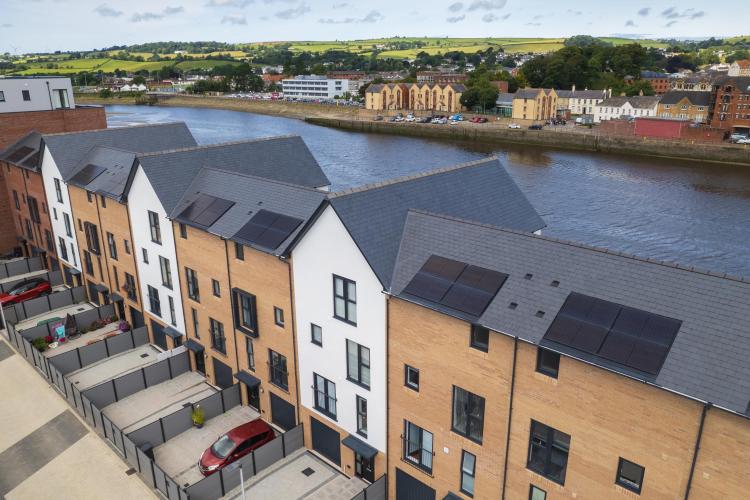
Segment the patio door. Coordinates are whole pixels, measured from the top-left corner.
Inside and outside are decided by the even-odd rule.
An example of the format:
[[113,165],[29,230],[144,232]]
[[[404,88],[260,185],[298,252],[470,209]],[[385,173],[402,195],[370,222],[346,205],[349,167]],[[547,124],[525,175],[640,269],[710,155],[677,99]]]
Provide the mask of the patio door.
[[355,475],[371,483],[375,482],[374,481],[374,466],[373,459],[369,459],[355,452]]
[[260,413],[261,409],[260,404],[260,391],[259,393],[260,385],[255,385],[251,387],[246,385],[248,405],[259,413]]

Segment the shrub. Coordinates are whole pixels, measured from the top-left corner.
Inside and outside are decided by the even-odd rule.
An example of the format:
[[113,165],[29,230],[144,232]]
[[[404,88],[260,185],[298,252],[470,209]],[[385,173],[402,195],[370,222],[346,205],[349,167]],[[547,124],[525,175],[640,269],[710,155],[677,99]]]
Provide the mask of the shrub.
[[32,344],[38,351],[43,352],[48,349],[48,343],[44,337],[39,337],[32,340]]
[[195,426],[200,427],[204,424],[205,420],[205,412],[200,405],[195,405],[192,412],[192,419]]

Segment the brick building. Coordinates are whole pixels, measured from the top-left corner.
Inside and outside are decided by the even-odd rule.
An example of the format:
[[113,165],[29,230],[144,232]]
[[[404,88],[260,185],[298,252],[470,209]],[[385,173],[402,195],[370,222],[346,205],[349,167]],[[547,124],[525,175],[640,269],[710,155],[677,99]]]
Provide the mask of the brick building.
[[706,123],[710,114],[710,110],[712,95],[711,91],[676,91],[672,90],[664,94],[659,101],[656,116],[662,118],[684,120],[699,123]]
[[714,100],[710,117],[710,122],[713,127],[736,133],[750,134],[750,77],[726,77],[714,82]]

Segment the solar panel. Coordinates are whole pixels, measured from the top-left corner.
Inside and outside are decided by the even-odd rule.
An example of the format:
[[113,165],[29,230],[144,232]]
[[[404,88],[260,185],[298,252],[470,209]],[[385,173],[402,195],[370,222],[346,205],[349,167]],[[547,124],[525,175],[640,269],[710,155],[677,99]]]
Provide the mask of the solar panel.
[[37,151],[37,152],[27,158],[21,165],[27,168],[33,168],[37,167],[38,163],[41,153],[41,151]]
[[74,175],[71,180],[72,181],[81,185],[87,185],[100,175],[106,170],[105,168],[97,165],[92,164],[88,164],[79,171],[79,172]]
[[236,203],[231,201],[223,199],[202,193],[199,193],[195,200],[186,208],[181,212],[178,218],[205,227],[210,227],[230,209]]
[[681,321],[608,301],[572,292],[569,296],[543,338],[548,340],[589,353],[638,371],[657,376],[681,325]]
[[276,249],[290,236],[303,221],[300,219],[266,210],[259,210],[233,237],[267,249]]
[[11,154],[6,157],[6,161],[13,163],[16,163],[27,156],[35,150],[31,147],[25,146],[21,146],[13,151]]

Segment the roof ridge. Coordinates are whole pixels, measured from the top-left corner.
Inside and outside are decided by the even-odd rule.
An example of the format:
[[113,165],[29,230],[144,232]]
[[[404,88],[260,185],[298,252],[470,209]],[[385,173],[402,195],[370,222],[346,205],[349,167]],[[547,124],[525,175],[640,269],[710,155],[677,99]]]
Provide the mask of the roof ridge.
[[629,253],[558,238],[530,233],[502,227],[452,216],[444,214],[440,214],[419,209],[410,209],[409,212],[415,213],[437,218],[459,222],[534,239],[539,239],[551,242],[606,254],[613,255],[641,262],[658,265],[713,277],[726,279],[746,284],[750,284],[750,277],[738,276],[709,270],[658,259],[644,257]]
[[78,131],[72,131],[40,134],[45,138],[58,136],[81,134],[98,133],[131,129],[136,128],[161,127],[171,125],[177,125],[181,124],[187,126],[187,124],[183,121],[172,121],[174,122],[152,123],[133,125],[125,127],[108,127],[103,129],[99,129]]
[[307,191],[320,193],[321,195],[325,195],[325,192],[315,188],[300,185],[264,177],[255,175],[228,170],[217,167],[208,166],[206,167],[202,167],[198,174],[206,170],[213,170],[219,172],[257,180],[299,189]]
[[259,138],[238,140],[226,142],[192,146],[183,148],[179,148],[152,152],[140,153],[137,154],[138,157],[147,157],[173,153],[199,150],[230,146],[240,144],[244,144],[274,140],[297,137],[301,138],[301,136],[294,134],[287,134],[289,135],[272,136]]
[[328,196],[329,199],[339,198],[362,192],[370,191],[392,185],[408,182],[426,177],[437,175],[475,166],[484,163],[488,163],[494,161],[499,161],[498,157],[493,155],[489,157],[453,165],[446,167],[441,167],[419,173],[394,178],[381,182],[368,184],[357,187],[330,193]]

